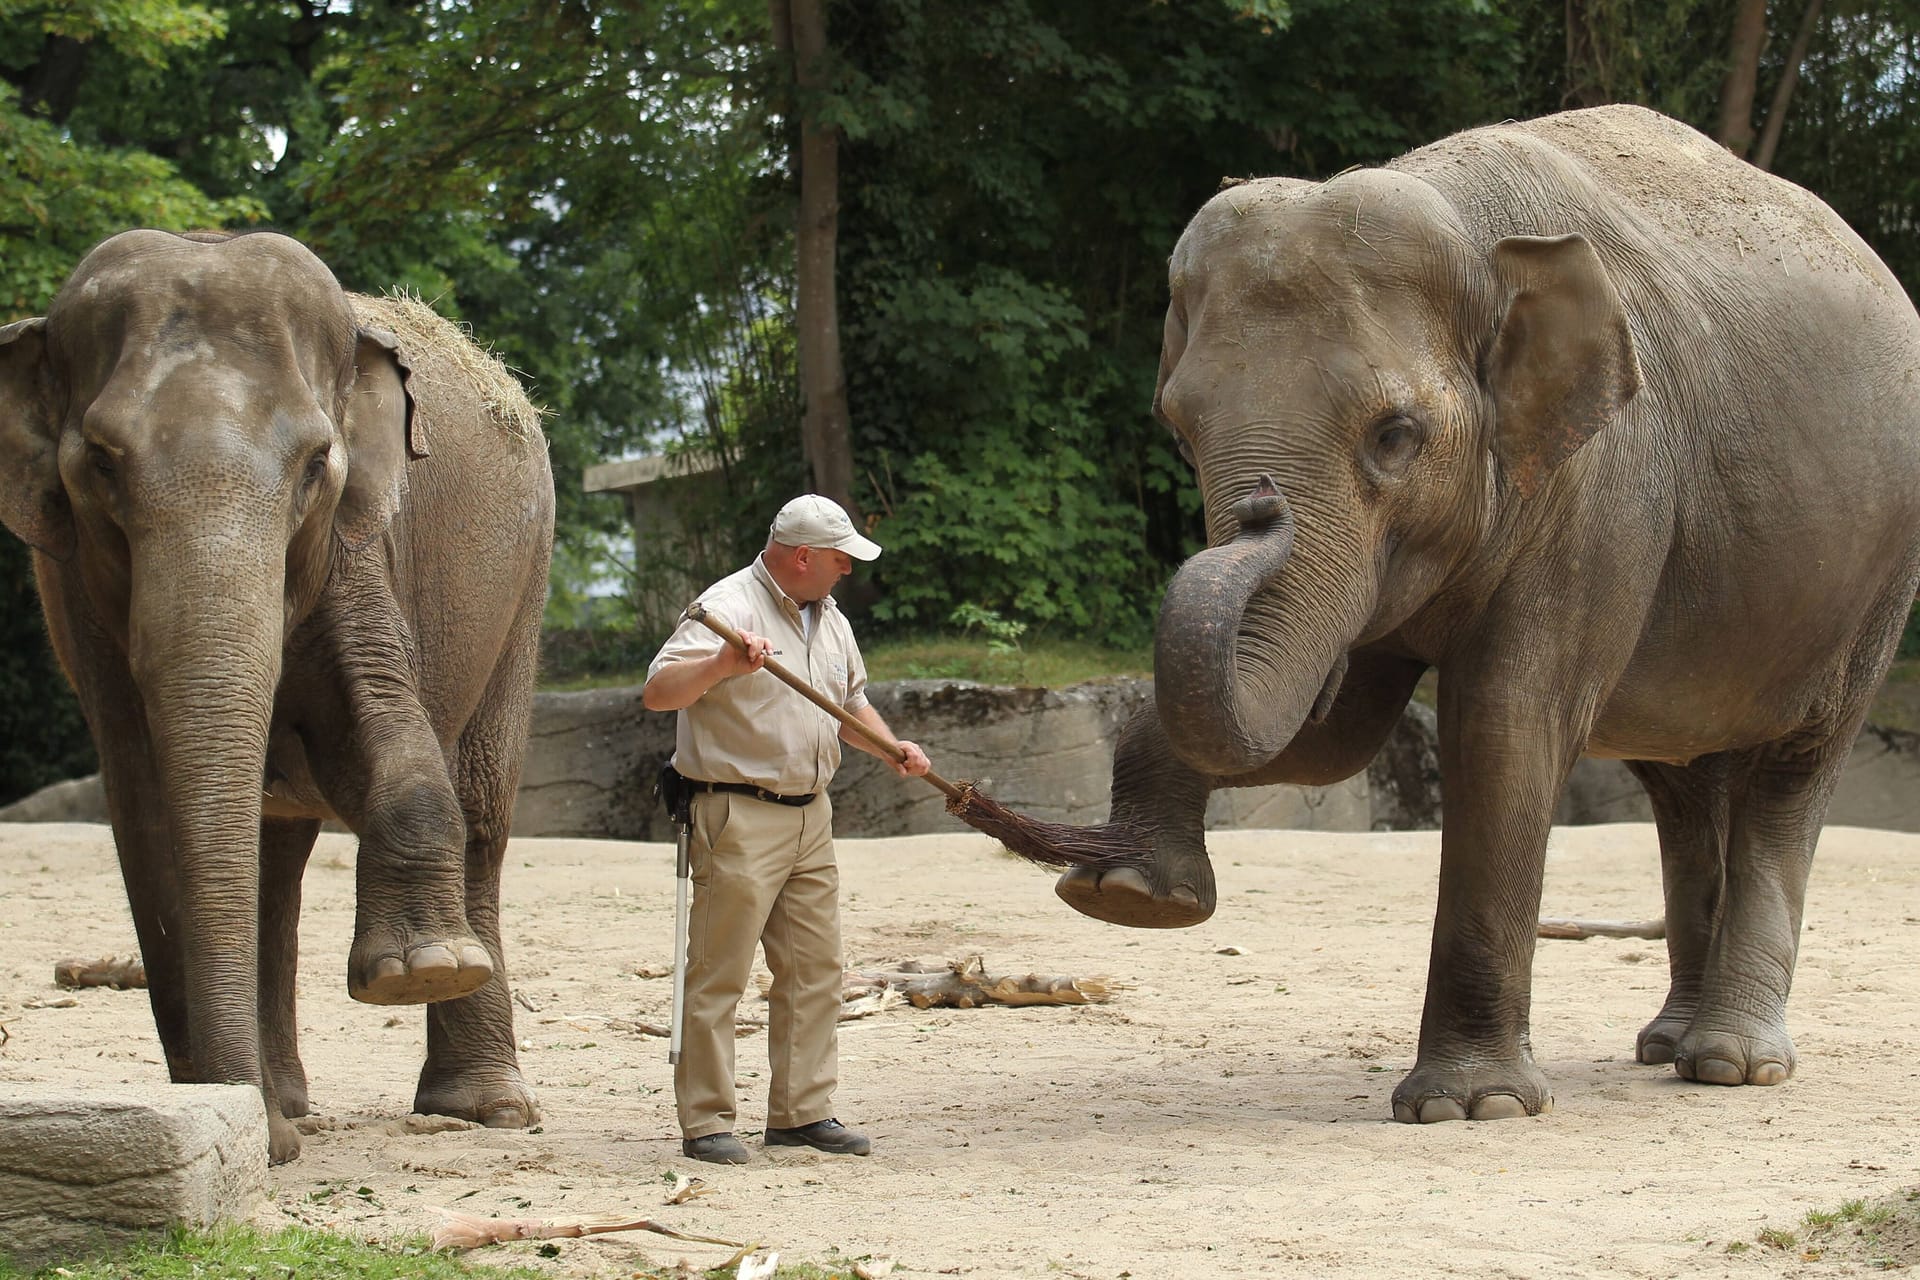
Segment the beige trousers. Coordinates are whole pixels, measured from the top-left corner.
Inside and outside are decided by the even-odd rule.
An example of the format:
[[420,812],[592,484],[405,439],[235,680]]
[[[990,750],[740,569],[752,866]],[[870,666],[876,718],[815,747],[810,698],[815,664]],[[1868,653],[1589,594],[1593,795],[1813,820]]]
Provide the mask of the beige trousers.
[[797,1127],[830,1117],[837,1076],[837,1020],[841,1003],[842,967],[838,913],[838,876],[831,833],[832,804],[824,792],[805,807],[784,806],[726,792],[696,795],[689,856],[693,891],[688,942],[682,1051],[674,1076],[679,1123],[687,1139],[734,1130],[736,1118],[734,1016],[750,978],[756,944],[763,945],[773,981],[769,994],[767,1049],[770,1070],[766,1124],[775,1127]]

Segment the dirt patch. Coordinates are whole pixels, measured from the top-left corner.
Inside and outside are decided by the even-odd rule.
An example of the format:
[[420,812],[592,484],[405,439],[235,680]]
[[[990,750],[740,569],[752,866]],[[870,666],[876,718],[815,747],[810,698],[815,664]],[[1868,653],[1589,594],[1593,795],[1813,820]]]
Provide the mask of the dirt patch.
[[[354,1005],[342,990],[354,885],[352,840],[324,836],[307,877],[300,1026],[318,1120],[299,1161],[276,1171],[262,1224],[313,1223],[379,1239],[426,1232],[434,1204],[492,1216],[648,1215],[689,1233],[765,1242],[793,1262],[892,1256],[903,1274],[1045,1277],[1736,1276],[1873,1273],[1882,1254],[1832,1249],[1817,1262],[1757,1239],[1855,1200],[1897,1205],[1920,1178],[1913,1100],[1920,1054],[1920,836],[1835,828],[1816,862],[1790,1022],[1802,1057],[1798,1078],[1775,1090],[1699,1087],[1632,1061],[1633,1037],[1666,988],[1662,944],[1628,939],[1541,943],[1535,965],[1534,1046],[1556,1089],[1557,1112],[1534,1120],[1408,1128],[1388,1120],[1390,1090],[1414,1059],[1435,888],[1438,834],[1213,833],[1223,906],[1195,930],[1125,931],[1080,918],[1052,897],[1050,876],[1007,858],[973,833],[841,843],[847,952],[854,967],[979,953],[992,973],[1105,976],[1125,985],[1109,1004],[1072,1007],[892,1010],[844,1026],[839,1116],[873,1134],[876,1153],[865,1161],[778,1150],[741,1169],[709,1169],[679,1157],[664,1044],[631,1028],[667,1020],[671,980],[655,977],[671,951],[671,849],[659,844],[547,840],[515,842],[503,890],[524,1063],[546,1113],[532,1133],[449,1127],[406,1119],[424,1041],[420,1011]],[[142,993],[54,988],[58,960],[131,951],[134,943],[106,830],[86,826],[1,826],[0,1089],[9,1081],[70,1079],[150,1090],[166,1080]],[[1545,884],[1548,915],[1642,919],[1658,912],[1659,876],[1651,827],[1557,829]],[[643,1262],[717,1264],[726,1251],[643,1236],[604,1236],[489,1251],[561,1276],[626,1275]],[[741,1041],[743,1112],[757,1130],[766,1091],[764,1036]],[[667,1207],[674,1172],[699,1172],[718,1192]]]

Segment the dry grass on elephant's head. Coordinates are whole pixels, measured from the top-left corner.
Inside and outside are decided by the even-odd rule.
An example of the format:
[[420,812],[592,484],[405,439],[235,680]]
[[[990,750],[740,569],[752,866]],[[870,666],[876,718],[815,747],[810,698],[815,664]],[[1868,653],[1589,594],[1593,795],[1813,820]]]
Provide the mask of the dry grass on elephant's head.
[[361,324],[391,332],[397,338],[401,355],[412,369],[415,378],[433,379],[433,363],[448,361],[480,397],[488,415],[498,427],[519,439],[544,440],[539,423],[542,412],[530,402],[516,374],[496,356],[476,343],[469,329],[438,314],[417,295],[397,291],[387,296],[347,295]]

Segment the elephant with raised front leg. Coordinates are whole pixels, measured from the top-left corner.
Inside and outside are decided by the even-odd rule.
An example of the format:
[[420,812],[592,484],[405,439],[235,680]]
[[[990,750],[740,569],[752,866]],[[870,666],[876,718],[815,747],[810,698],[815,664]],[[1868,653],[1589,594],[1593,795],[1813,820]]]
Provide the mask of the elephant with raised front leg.
[[1206,919],[1216,904],[1200,823],[1209,790],[1280,781],[1323,783],[1358,773],[1385,740],[1423,671],[1437,668],[1444,809],[1439,895],[1417,1063],[1393,1094],[1394,1116],[1410,1122],[1539,1114],[1553,1099],[1530,1048],[1530,976],[1547,832],[1562,781],[1582,753],[1627,760],[1651,792],[1660,836],[1671,966],[1670,994],[1635,1045],[1638,1058],[1706,1083],[1778,1084],[1796,1069],[1785,1017],[1810,863],[1829,795],[1893,653],[1920,579],[1920,321],[1900,284],[1834,213],[1805,191],[1744,164],[1692,129],[1640,108],[1614,106],[1477,129],[1321,183],[1272,178],[1227,187],[1196,214],[1174,250],[1156,412],[1199,475],[1211,544],[1175,575],[1157,623],[1155,704],[1125,731],[1113,764],[1113,821],[1151,850],[1139,864],[1068,871],[1056,889],[1078,911],[1125,925],[1179,926]]
[[81,262],[44,317],[0,327],[0,521],[30,545],[50,637],[92,729],[159,1036],[174,1081],[254,1083],[264,1092],[274,1161],[298,1154],[297,1118],[310,1106],[293,1013],[300,877],[323,819],[338,818],[361,838],[348,991],[363,1002],[427,1004],[428,1049],[414,1108],[516,1127],[534,1122],[537,1104],[518,1070],[499,921],[499,877],[529,722],[555,505],[543,433],[512,376],[416,301],[350,297],[311,251],[279,234],[183,236],[134,230],[102,242]]

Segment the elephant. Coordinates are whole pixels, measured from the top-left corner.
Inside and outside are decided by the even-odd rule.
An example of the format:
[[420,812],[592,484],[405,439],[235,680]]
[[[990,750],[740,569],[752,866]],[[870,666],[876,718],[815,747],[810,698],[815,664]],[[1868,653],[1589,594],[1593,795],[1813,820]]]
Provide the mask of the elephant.
[[1155,624],[1153,703],[1124,726],[1114,749],[1109,836],[1134,842],[1133,859],[1066,870],[1054,887],[1079,912],[1124,926],[1184,927],[1210,916],[1218,896],[1201,829],[1211,790],[1276,783],[1328,785],[1362,770],[1391,733],[1425,673],[1435,672],[1443,807],[1437,907],[1416,1060],[1391,1097],[1400,1122],[1535,1116],[1553,1105],[1530,1041],[1531,972],[1550,818],[1565,777],[1582,754],[1623,760],[1650,794],[1660,849],[1671,979],[1663,1005],[1636,1037],[1636,1058],[1701,1083],[1775,1085],[1796,1069],[1785,1018],[1812,856],[1828,800],[1920,586],[1920,320],[1900,283],[1838,216],[1807,191],[1750,166],[1684,124],[1635,106],[1607,106],[1470,129],[1371,167],[1316,182],[1277,177],[1226,184],[1196,212],[1172,251],[1155,413],[1198,476],[1208,545],[1173,574]]
[[539,1107],[518,1066],[499,920],[499,878],[529,725],[553,531],[554,497],[544,432],[514,377],[416,299],[353,297],[308,247],[275,232],[174,234],[142,228],[109,237],[84,256],[42,317],[0,327],[0,522],[29,545],[48,633],[97,745],[110,820],[168,1072],[175,1082],[256,1084],[265,1103],[270,1161],[294,1159],[310,1101],[295,1025],[296,938],[303,872],[323,821],[336,819],[359,837],[348,993],[369,1004],[426,1004],[427,1048],[413,1107],[508,1128],[534,1123]]

